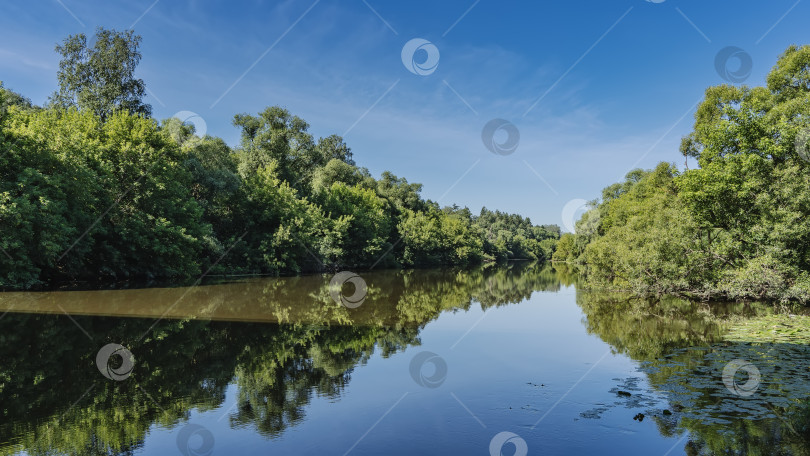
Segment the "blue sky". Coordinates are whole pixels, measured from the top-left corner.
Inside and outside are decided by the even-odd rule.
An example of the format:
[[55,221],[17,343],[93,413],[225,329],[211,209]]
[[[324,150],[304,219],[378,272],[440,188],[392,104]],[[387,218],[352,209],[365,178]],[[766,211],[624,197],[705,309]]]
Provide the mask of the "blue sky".
[[[725,83],[714,62],[719,51],[734,45],[750,56],[751,67],[745,83],[759,86],[780,53],[790,44],[806,44],[810,1],[668,0],[494,1],[401,1],[367,0],[225,1],[173,0],[122,1],[37,0],[30,2],[7,2],[0,18],[0,78],[6,86],[42,104],[55,89],[58,57],[53,50],[55,43],[71,33],[92,33],[96,26],[134,30],[144,38],[138,75],[146,82],[155,118],[167,118],[180,111],[196,112],[206,122],[207,132],[237,146],[239,131],[230,124],[234,113],[255,113],[270,105],[281,105],[308,121],[315,137],[344,133],[358,163],[377,176],[385,169],[424,185],[423,195],[440,203],[466,205],[476,212],[483,206],[529,215],[535,223],[566,224],[563,208],[576,209],[572,201],[592,199],[634,167],[650,168],[660,161],[683,163],[677,144],[690,130],[695,106],[707,86]],[[492,154],[482,142],[482,128],[493,118],[505,119],[517,128],[521,138],[514,154]],[[414,74],[403,64],[402,47],[413,38],[428,40],[439,51],[438,64],[429,75]],[[726,69],[736,72],[741,62],[732,58]],[[427,55],[423,49],[413,57],[420,64]],[[508,135],[501,129],[494,138],[503,143]]]

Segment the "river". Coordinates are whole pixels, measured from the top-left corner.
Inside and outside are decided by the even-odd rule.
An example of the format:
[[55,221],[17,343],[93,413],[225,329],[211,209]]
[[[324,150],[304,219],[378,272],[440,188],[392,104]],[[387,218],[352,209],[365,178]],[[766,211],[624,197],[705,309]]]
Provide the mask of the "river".
[[0,454],[271,455],[588,455],[810,454],[810,349],[802,343],[730,341],[727,336],[735,321],[775,313],[773,306],[750,304],[710,304],[671,298],[647,301],[582,289],[573,274],[547,265],[516,263],[510,266],[464,269],[359,272],[359,280],[338,290],[329,286],[332,275],[219,281],[191,287],[13,293],[0,293],[0,402],[3,412],[0,433]]

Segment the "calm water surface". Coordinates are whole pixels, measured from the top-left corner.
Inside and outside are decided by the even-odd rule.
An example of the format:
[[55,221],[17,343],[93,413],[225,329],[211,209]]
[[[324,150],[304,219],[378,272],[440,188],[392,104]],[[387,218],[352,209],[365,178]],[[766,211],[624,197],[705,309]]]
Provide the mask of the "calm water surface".
[[[361,273],[369,287],[366,300],[354,310],[333,302],[328,289],[329,275],[294,278],[265,278],[188,288],[0,294],[0,405],[0,454],[275,455],[409,455],[704,454],[810,454],[810,353],[805,345],[724,343],[728,316],[765,314],[774,310],[754,305],[710,305],[672,299],[651,303],[577,290],[572,276],[543,265],[517,265],[507,268],[465,270],[384,271]],[[132,369],[123,364],[120,350],[107,358],[101,348],[116,343],[131,353]],[[735,359],[752,363],[758,375],[741,363],[728,388],[722,374]]]

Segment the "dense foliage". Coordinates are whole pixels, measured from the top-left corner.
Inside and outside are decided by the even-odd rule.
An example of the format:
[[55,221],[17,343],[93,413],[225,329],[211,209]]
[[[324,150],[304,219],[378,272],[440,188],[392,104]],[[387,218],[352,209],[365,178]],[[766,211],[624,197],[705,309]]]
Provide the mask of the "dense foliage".
[[442,207],[420,196],[421,186],[385,171],[379,179],[355,164],[350,149],[338,135],[316,140],[308,131],[309,124],[280,107],[269,107],[257,115],[238,114],[233,124],[241,130],[241,144],[234,150],[220,138],[196,135],[193,127],[173,118],[160,123],[149,117],[150,107],[141,101],[146,86],[132,74],[141,57],[137,35],[99,29],[92,47],[83,34],[71,36],[56,48],[63,55],[58,76],[60,88],[45,108],[34,107],[26,98],[0,86],[0,288],[30,288],[70,280],[101,281],[195,277],[208,272],[279,274],[342,268],[399,267],[465,264],[513,259],[549,260],[560,232],[558,226],[534,226],[527,218],[484,209],[477,217],[466,208]]
[[697,159],[700,168],[681,171],[666,162],[649,171],[633,170],[624,181],[604,189],[601,199],[578,223],[576,235],[563,235],[553,259],[583,264],[589,280],[595,284],[647,294],[678,293],[732,299],[759,299],[810,302],[810,127],[810,46],[791,46],[780,58],[768,77],[766,88],[723,85],[709,88],[696,114],[695,130],[682,141],[682,154]]

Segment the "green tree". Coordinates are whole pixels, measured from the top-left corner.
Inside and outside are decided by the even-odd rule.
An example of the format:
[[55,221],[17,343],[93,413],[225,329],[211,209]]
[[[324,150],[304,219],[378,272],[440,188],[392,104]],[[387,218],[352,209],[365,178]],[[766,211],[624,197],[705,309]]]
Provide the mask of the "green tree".
[[463,211],[441,211],[431,207],[428,211],[418,212],[407,209],[398,229],[402,239],[403,250],[401,260],[404,265],[411,266],[427,266],[461,264],[474,264],[481,261],[484,253],[483,248],[484,243],[482,230],[473,224],[468,212],[466,218]]
[[329,260],[338,264],[371,266],[389,248],[388,238],[391,232],[389,215],[385,212],[385,202],[378,197],[374,190],[363,188],[359,186],[349,186],[341,182],[335,182],[328,188],[320,192],[315,198],[328,218],[334,221],[335,230],[333,235],[339,239],[340,251]]
[[259,170],[273,163],[280,179],[289,183],[292,187],[299,189],[305,186],[314,171],[314,166],[327,164],[322,152],[329,149],[325,144],[321,150],[317,150],[313,138],[308,132],[309,125],[302,119],[289,113],[286,109],[276,106],[265,109],[257,116],[246,114],[239,114],[234,117],[233,124],[241,129],[241,143],[237,154],[239,161],[238,169],[241,176],[248,178]]
[[246,213],[250,215],[247,221],[245,241],[249,249],[246,253],[248,266],[253,271],[266,273],[299,272],[303,269],[314,269],[313,263],[321,260],[311,257],[315,253],[308,247],[317,245],[324,226],[324,218],[319,208],[309,202],[298,197],[297,191],[281,178],[278,171],[278,165],[271,160],[268,165],[258,169],[246,181]]
[[[510,214],[497,211],[491,211],[486,208],[482,208],[480,215],[474,218],[474,223],[483,230],[485,240],[484,251],[487,257],[500,261],[512,259],[550,260],[557,241],[560,236],[560,229],[556,225],[534,226],[529,218],[525,218],[517,214]],[[545,240],[549,241],[541,244]]]
[[131,30],[121,32],[99,28],[95,32],[96,42],[92,47],[88,47],[86,36],[82,33],[70,36],[56,46],[56,50],[61,56],[57,78],[60,89],[50,97],[53,104],[65,108],[74,106],[91,111],[104,121],[116,110],[122,109],[134,114],[151,115],[151,107],[142,101],[145,94],[145,83],[134,76],[135,70],[141,59],[141,54],[138,49],[142,38]]
[[55,48],[60,53],[59,88],[46,109],[36,108],[25,98],[0,86],[0,199],[0,286],[18,288],[52,285],[65,280],[180,280],[202,273],[294,273],[342,267],[458,265],[498,260],[546,260],[553,254],[559,234],[557,226],[536,226],[520,215],[486,211],[475,217],[468,208],[444,207],[421,197],[422,186],[385,170],[378,180],[365,168],[356,166],[352,151],[340,136],[330,135],[314,141],[306,121],[275,105],[255,115],[237,114],[232,124],[241,129],[241,144],[233,150],[220,138],[198,135],[193,126],[172,118],[159,124],[149,117],[149,106],[141,102],[146,86],[133,75],[141,57],[139,35],[99,28],[92,46],[83,34],[71,35]]
[[664,293],[688,290],[700,283],[707,268],[701,267],[706,258],[698,252],[696,242],[692,234],[695,228],[693,220],[678,197],[673,179],[676,171],[672,165],[662,163],[654,170],[644,176],[624,195],[600,206],[600,216],[605,234],[591,239],[583,253],[584,260],[588,265],[591,278],[614,287],[644,293]]
[[5,88],[2,81],[0,81],[0,115],[5,113],[9,106],[18,106],[22,108],[33,108],[31,100],[9,89]]
[[29,265],[19,269],[36,275],[36,279],[24,280],[20,277],[10,283],[24,286],[56,280],[75,279],[183,277],[198,274],[203,237],[210,236],[210,226],[201,221],[202,210],[190,194],[191,176],[182,165],[183,156],[178,146],[161,132],[154,121],[122,111],[115,112],[103,125],[99,118],[89,111],[66,110],[19,111],[14,107],[3,121],[4,142],[12,149],[1,157],[6,163],[0,189],[0,215],[9,253],[14,260]]
[[736,299],[759,299],[810,302],[810,185],[807,151],[810,128],[810,46],[791,46],[781,55],[763,87],[721,85],[709,88],[695,115],[694,131],[682,140],[681,151],[686,157],[697,159],[699,167],[678,172],[673,166],[663,163],[651,171],[633,170],[624,181],[603,190],[602,199],[576,226],[589,229],[563,242],[555,259],[577,259],[586,261],[588,278],[601,284],[642,293],[678,292],[705,297]]

